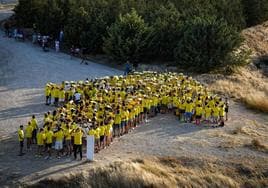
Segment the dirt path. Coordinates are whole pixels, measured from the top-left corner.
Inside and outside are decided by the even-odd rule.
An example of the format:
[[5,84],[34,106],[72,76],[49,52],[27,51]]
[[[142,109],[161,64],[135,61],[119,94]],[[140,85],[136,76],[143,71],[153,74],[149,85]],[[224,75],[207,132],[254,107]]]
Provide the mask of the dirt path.
[[[234,160],[253,161],[257,164],[263,164],[263,168],[268,169],[267,165],[268,163],[267,153],[256,151],[244,146],[250,143],[252,138],[259,137],[267,140],[268,130],[268,117],[264,114],[256,113],[246,109],[241,104],[231,103],[231,119],[225,128],[219,129],[215,129],[207,127],[198,127],[193,125],[180,123],[173,115],[161,115],[155,118],[151,119],[149,123],[142,125],[129,134],[115,141],[112,146],[102,151],[95,156],[96,161],[92,164],[85,161],[74,161],[70,158],[55,159],[55,157],[48,161],[43,158],[39,158],[34,155],[35,150],[28,152],[22,157],[17,156],[18,152],[18,144],[16,134],[16,130],[20,124],[25,124],[32,114],[35,114],[40,121],[43,116],[43,113],[52,109],[44,105],[43,87],[48,81],[57,82],[64,80],[80,80],[108,75],[120,74],[121,71],[90,62],[89,65],[80,65],[78,59],[71,60],[69,56],[61,53],[50,52],[44,53],[40,48],[28,43],[22,43],[3,37],[1,32],[0,43],[0,158],[0,186],[8,185],[13,187],[15,182],[33,182],[46,177],[55,177],[64,173],[73,173],[96,166],[106,164],[112,161],[147,156],[186,156],[190,155],[202,158],[216,158],[220,160]],[[244,134],[232,135],[233,130],[244,126],[251,128],[253,132],[257,132],[255,136]]]

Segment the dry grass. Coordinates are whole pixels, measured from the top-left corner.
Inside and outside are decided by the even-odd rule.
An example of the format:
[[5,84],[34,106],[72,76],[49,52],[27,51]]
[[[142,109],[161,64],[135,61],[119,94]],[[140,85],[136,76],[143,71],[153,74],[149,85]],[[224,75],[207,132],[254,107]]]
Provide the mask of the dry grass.
[[268,22],[265,22],[265,23],[249,28],[245,29],[242,33],[245,39],[245,48],[249,49],[252,51],[252,55],[253,57],[257,57],[268,54],[267,36],[268,28]]
[[243,134],[247,135],[251,137],[261,137],[266,135],[262,135],[264,134],[260,131],[255,130],[248,126],[242,126],[244,127],[239,127],[234,130],[233,129],[233,134]]
[[258,139],[253,139],[249,145],[245,145],[247,146],[258,151],[259,151],[263,152],[268,153],[268,145],[264,143],[263,143]]
[[104,167],[99,167],[89,171],[80,174],[62,177],[58,179],[45,179],[34,185],[29,186],[32,187],[109,187],[129,187],[127,188],[138,187],[188,187],[264,187],[268,186],[268,181],[265,177],[265,170],[258,167],[257,170],[252,164],[232,163],[225,163],[214,160],[197,159],[185,157],[179,158],[167,158],[136,159],[138,160],[120,162],[116,162]]
[[[236,73],[233,75],[225,77],[216,78],[216,81],[208,84],[209,89],[215,92],[230,96],[242,101],[249,107],[255,109],[265,112],[268,112],[268,79],[259,72],[255,70],[251,70],[248,66],[247,68],[241,68],[238,73]],[[205,82],[207,81],[203,79]],[[202,81],[202,75],[201,78]]]

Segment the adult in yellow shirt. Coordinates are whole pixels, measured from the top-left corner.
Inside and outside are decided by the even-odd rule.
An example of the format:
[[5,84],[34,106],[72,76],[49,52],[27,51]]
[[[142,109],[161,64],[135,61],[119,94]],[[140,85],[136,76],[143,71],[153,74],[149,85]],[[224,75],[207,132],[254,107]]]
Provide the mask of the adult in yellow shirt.
[[25,134],[26,132],[25,136],[27,140],[27,149],[30,150],[31,149],[32,139],[33,128],[30,121],[29,123],[28,121],[28,124],[25,130]]
[[20,155],[21,157],[24,153],[23,152],[24,140],[24,136],[23,125],[20,125],[20,127],[18,131],[18,138],[20,145],[19,157]]
[[38,151],[37,151],[38,153],[36,154],[41,156],[42,154],[42,152],[44,148],[43,148],[45,143],[46,135],[43,128],[41,128],[37,134],[37,139]]
[[83,133],[82,129],[78,127],[73,134],[74,140],[74,158],[77,159],[77,149],[79,152],[80,156],[80,160],[82,160],[82,141]]
[[38,127],[37,121],[34,114],[33,116],[32,114],[31,125],[33,129],[32,136],[32,140],[33,144],[36,144],[37,142],[36,138]]
[[55,144],[55,148],[57,152],[57,158],[60,158],[60,151],[61,153],[63,149],[63,145],[64,133],[61,127],[54,135],[54,136],[56,139]]
[[51,151],[53,140],[54,133],[50,130],[50,126],[49,128],[48,126],[47,131],[45,135],[46,139],[46,146],[48,153],[48,157],[47,155],[46,159],[50,159],[51,155]]

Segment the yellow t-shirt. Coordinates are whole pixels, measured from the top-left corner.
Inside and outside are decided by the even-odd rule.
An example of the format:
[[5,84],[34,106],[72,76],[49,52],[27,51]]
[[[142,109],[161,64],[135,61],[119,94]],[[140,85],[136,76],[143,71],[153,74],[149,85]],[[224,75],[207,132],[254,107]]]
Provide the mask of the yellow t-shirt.
[[38,129],[38,127],[36,119],[32,119],[31,121],[31,125],[33,128],[34,129]]
[[51,90],[50,86],[46,86],[45,89],[45,96],[49,96],[51,94]]
[[169,101],[167,100],[169,100],[168,97],[169,96],[166,96],[162,97],[162,103],[163,105],[167,105]]
[[96,128],[94,132],[95,133],[94,136],[96,139],[100,138],[100,128]]
[[44,132],[40,132],[38,133],[37,134],[37,145],[42,146],[44,145],[45,137],[46,139],[46,134]]
[[63,131],[61,130],[57,132],[56,132],[54,136],[56,137],[56,141],[63,141],[64,135]]
[[65,91],[64,90],[60,90],[59,93],[59,98],[61,99],[65,99]]
[[26,128],[25,133],[26,131],[26,136],[25,134],[26,138],[32,138],[33,127],[30,125],[29,124]]
[[57,88],[55,88],[54,91],[54,96],[55,98],[59,98],[60,94],[60,90]]
[[111,126],[107,125],[105,127],[105,135],[108,136],[110,135],[110,127]]
[[208,103],[208,104],[210,108],[214,108],[215,104],[215,101],[214,100],[210,100]]
[[104,136],[105,132],[105,126],[101,126],[100,129],[100,133],[99,131],[100,136]]
[[74,138],[74,144],[77,145],[82,145],[82,142],[83,132],[79,131],[80,132],[76,132],[73,134]]
[[88,132],[88,135],[93,136],[95,135],[95,130],[94,129],[90,129]]
[[211,116],[211,111],[212,111],[210,107],[208,106],[206,106],[205,109],[205,117],[207,118]]
[[214,107],[213,110],[213,116],[219,116],[219,107]]
[[223,106],[224,107],[220,107],[219,114],[222,118],[223,117],[225,116],[225,107]]
[[199,116],[201,116],[203,113],[203,108],[201,107],[196,107],[195,112],[196,110],[196,115]]
[[54,133],[50,130],[51,131],[47,131],[46,134],[46,142],[47,144],[51,144],[53,140],[53,137]]
[[114,119],[115,123],[114,121],[115,124],[120,124],[121,122],[121,115],[120,114],[116,114],[115,117],[115,121]]
[[70,129],[66,129],[64,133],[65,139],[67,140],[71,140],[72,134],[71,136],[72,129],[68,128]]
[[18,131],[18,137],[19,141],[23,141],[24,139],[24,131],[20,129]]
[[194,107],[193,103],[186,103],[185,107],[185,111],[188,112],[192,112],[192,111]]

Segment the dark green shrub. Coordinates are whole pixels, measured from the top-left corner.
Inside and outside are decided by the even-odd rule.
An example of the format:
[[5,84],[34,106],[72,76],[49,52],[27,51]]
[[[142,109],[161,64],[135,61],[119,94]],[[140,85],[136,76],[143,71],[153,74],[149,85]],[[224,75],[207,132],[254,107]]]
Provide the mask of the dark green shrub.
[[108,36],[104,40],[104,52],[112,57],[116,60],[121,61],[126,61],[128,60],[132,62],[139,61],[142,57],[146,49],[147,40],[150,29],[141,17],[137,13],[133,8],[131,12],[124,15],[120,15],[118,20],[108,28]]
[[187,22],[182,29],[183,37],[179,41],[177,47],[174,52],[176,60],[179,66],[200,72],[206,72],[224,67],[227,63],[231,63],[230,61],[226,61],[230,56],[233,51],[241,45],[242,39],[240,35],[234,28],[229,26],[226,22],[222,20],[218,20],[212,17],[197,17]]

